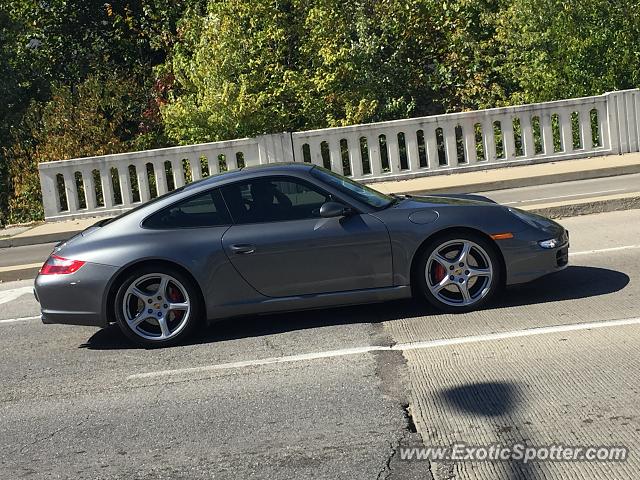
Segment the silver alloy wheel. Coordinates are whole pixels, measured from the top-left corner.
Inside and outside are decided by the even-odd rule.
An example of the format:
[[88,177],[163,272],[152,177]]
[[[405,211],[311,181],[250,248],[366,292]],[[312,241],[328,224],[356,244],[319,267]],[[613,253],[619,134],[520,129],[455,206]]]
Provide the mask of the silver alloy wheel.
[[191,305],[187,290],[176,278],[164,273],[152,273],[141,276],[131,283],[124,295],[122,309],[127,324],[136,335],[149,340],[165,340],[175,337],[184,329],[188,322],[191,311]]
[[477,243],[464,239],[454,239],[446,242],[435,248],[426,262],[425,271],[426,283],[432,295],[441,302],[451,306],[465,307],[475,304],[489,293],[493,277],[493,266],[490,258],[486,251]]

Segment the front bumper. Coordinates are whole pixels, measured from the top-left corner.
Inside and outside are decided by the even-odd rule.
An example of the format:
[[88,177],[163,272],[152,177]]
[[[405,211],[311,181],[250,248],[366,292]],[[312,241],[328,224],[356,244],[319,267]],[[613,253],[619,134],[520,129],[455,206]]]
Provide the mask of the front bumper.
[[505,259],[507,274],[506,285],[514,285],[529,282],[551,273],[563,270],[568,266],[569,256],[569,232],[564,229],[556,235],[561,241],[557,247],[549,249],[543,248],[538,244],[538,240],[546,240],[546,238],[527,240],[514,240],[509,246],[505,245],[502,249]]
[[38,275],[35,280],[34,294],[41,307],[41,319],[44,324],[62,324],[96,326],[102,327],[108,325],[105,313],[106,292],[110,281],[117,271],[117,267],[87,262],[83,267],[73,274],[65,275]]

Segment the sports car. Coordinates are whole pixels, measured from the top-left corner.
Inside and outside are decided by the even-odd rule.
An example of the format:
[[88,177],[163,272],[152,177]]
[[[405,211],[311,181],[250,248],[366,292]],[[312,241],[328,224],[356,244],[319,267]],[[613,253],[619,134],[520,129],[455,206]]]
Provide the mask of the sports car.
[[56,247],[39,272],[34,286],[44,323],[105,326],[116,322],[128,338],[144,346],[168,346],[182,341],[201,324],[237,316],[368,303],[417,296],[446,312],[465,312],[485,306],[503,287],[530,281],[568,266],[569,233],[559,224],[541,216],[505,206],[478,195],[387,195],[319,166],[300,162],[249,167],[208,177],[158,197],[115,218],[103,220]]

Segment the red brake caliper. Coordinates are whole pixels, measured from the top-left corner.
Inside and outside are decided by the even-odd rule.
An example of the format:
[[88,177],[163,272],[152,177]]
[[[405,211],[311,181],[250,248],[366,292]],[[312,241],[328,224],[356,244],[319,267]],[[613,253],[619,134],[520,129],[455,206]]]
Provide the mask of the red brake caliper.
[[439,263],[435,262],[435,268],[434,272],[435,282],[439,282],[445,278],[446,272],[445,268]]
[[[170,301],[173,302],[177,303],[181,301],[180,298],[180,294],[179,290],[170,285],[168,289],[168,296]],[[180,320],[184,314],[184,310],[173,310],[174,316],[175,319]]]
[[168,291],[168,296],[171,302],[178,302],[179,300],[179,292],[177,289],[170,285]]

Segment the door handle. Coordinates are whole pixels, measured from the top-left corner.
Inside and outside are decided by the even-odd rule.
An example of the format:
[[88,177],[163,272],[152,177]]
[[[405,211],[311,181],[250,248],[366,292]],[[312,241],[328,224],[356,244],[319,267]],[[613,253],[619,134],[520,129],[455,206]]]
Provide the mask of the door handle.
[[251,244],[235,244],[230,247],[232,251],[236,254],[243,255],[250,254],[255,252],[255,245]]

